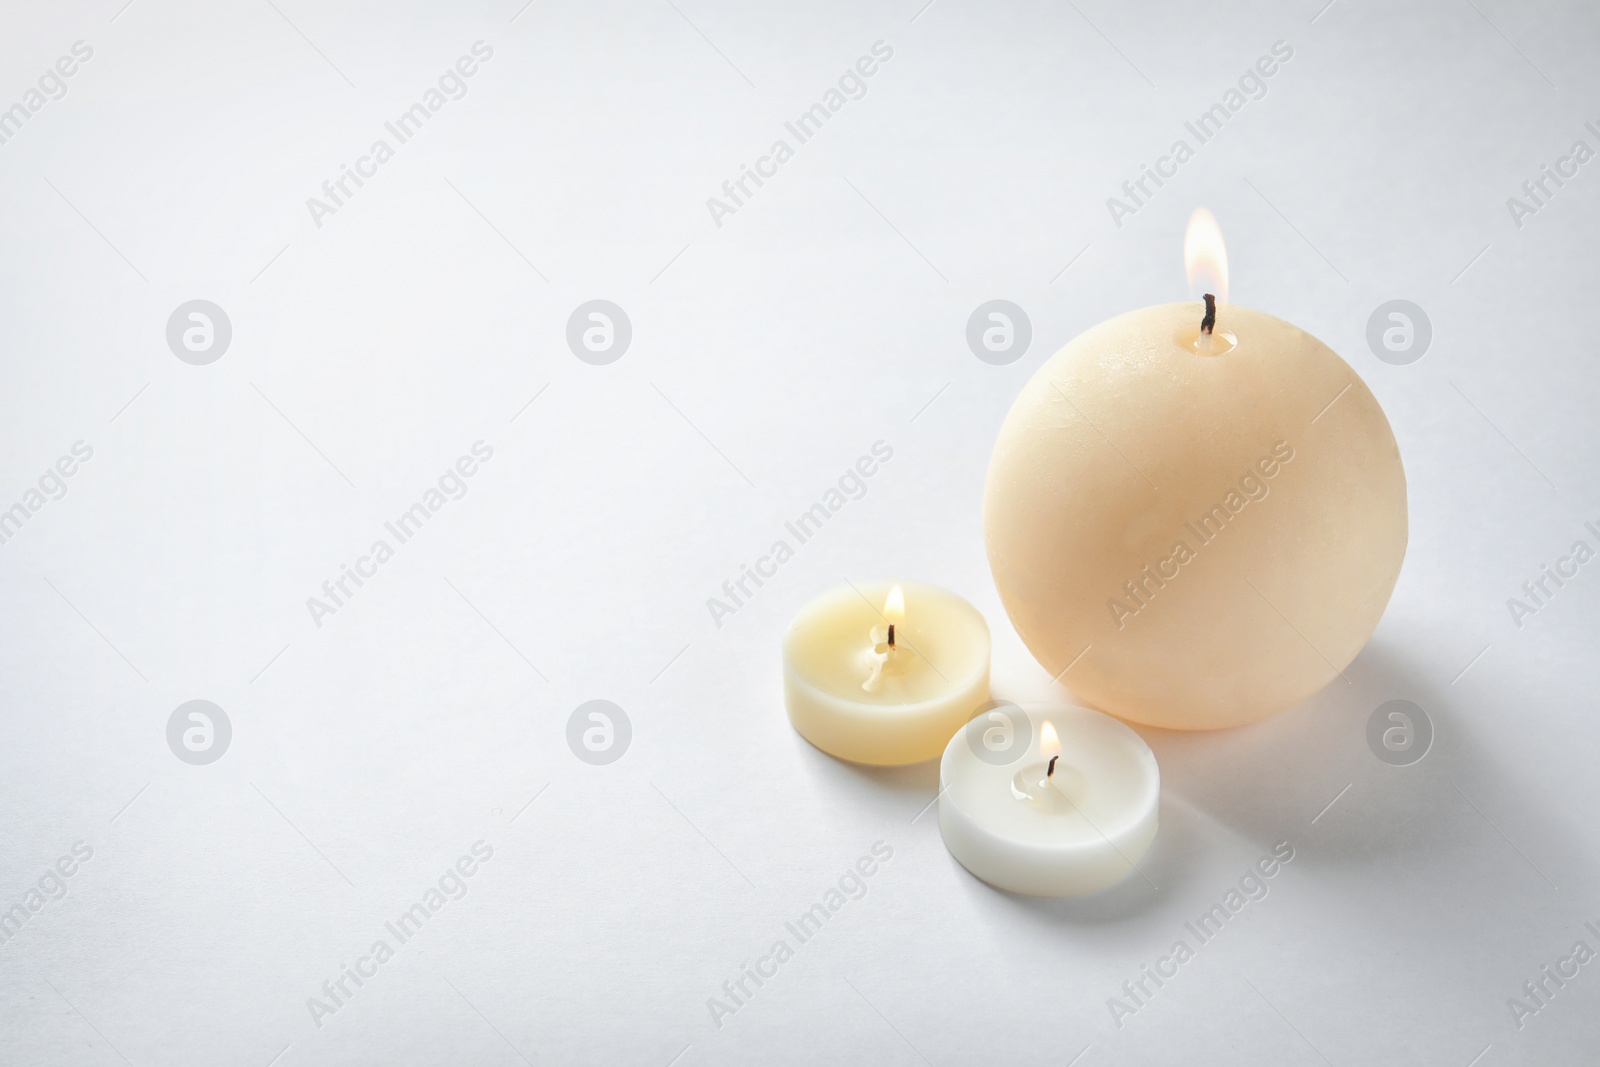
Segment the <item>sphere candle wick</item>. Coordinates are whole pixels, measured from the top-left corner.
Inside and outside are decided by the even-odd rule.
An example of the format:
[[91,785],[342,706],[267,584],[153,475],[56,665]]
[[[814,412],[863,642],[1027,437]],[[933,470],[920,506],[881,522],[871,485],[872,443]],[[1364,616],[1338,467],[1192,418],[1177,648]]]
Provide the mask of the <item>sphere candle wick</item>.
[[887,645],[889,649],[894,649],[896,644],[895,635],[895,624],[889,623],[887,631]]
[[1216,319],[1215,295],[1208,293],[1203,295],[1206,309],[1200,328],[1202,333],[1208,335],[1212,334]]
[[1047,767],[1047,779],[1053,776],[1054,771],[1059,755],[1050,757]]

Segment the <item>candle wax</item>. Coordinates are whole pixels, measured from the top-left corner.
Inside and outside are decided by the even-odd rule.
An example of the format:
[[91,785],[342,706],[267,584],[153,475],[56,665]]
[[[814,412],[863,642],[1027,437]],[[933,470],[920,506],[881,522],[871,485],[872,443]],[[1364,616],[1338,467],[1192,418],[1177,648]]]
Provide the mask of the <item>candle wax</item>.
[[[1134,872],[1155,838],[1158,822],[1159,768],[1144,741],[1126,725],[1098,712],[1076,707],[999,704],[949,740],[941,763],[940,826],[948,850],[972,874],[997,887],[1022,894],[1057,897],[1087,895],[1110,887]],[[1041,726],[1048,721],[1060,738],[1061,751],[1054,774],[1047,777],[1048,758],[1040,746]],[[1016,751],[995,750],[984,742],[998,723],[1010,718]]]
[[[893,585],[887,582],[856,582],[824,593],[798,612],[783,642],[783,669],[786,707],[794,727],[815,746],[844,760],[881,765],[914,763],[937,757],[949,739],[988,698],[990,638],[984,618],[965,600],[936,586],[903,582],[903,613],[897,618],[884,610]],[[894,621],[897,641],[889,648],[886,628]]]
[[1396,442],[1377,400],[1347,363],[1313,336],[1271,315],[1232,305],[1219,305],[1214,335],[1200,335],[1201,304],[1188,302],[1129,312],[1092,328],[1045,362],[1017,399],[1002,428],[991,460],[983,506],[988,553],[999,593],[1016,630],[1040,664],[1078,697],[1125,719],[1171,729],[1219,728],[1250,722],[1295,705],[1340,675],[1370,637],[1394,588],[1407,540],[1406,483]]

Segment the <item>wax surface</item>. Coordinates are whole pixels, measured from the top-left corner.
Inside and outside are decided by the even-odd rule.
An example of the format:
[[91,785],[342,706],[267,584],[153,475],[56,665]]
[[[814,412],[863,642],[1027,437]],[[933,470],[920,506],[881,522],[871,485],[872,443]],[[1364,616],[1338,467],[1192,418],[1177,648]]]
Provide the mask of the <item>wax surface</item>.
[[861,763],[887,765],[920,762],[938,757],[948,739],[989,699],[990,638],[986,622],[971,604],[948,590],[919,583],[901,583],[905,605],[893,664],[870,689],[864,686],[873,675],[873,644],[881,639],[885,620],[882,610],[891,582],[859,582],[822,593],[798,612],[783,642],[785,703],[793,725],[809,742],[837,757]]
[[[1132,874],[1154,839],[1158,826],[1159,770],[1151,750],[1133,730],[1105,715],[1083,708],[1004,705],[998,714],[1023,714],[1031,721],[1030,740],[1011,761],[995,764],[980,756],[983,719],[951,738],[941,762],[939,814],[942,835],[952,855],[976,876],[1000,888],[1035,896],[1080,896],[1103,890]],[[1060,735],[1061,749],[1056,775],[1073,780],[1066,803],[1045,809],[1014,795],[1011,783],[1019,769],[1042,761],[1038,728],[1049,720]]]
[[999,593],[1014,626],[1039,663],[1081,699],[1131,721],[1178,729],[1220,728],[1255,721],[1296,704],[1339,676],[1371,635],[1395,585],[1407,539],[1406,486],[1397,444],[1377,400],[1346,362],[1305,331],[1262,312],[1224,304],[1216,324],[1218,354],[1195,351],[1201,305],[1187,303],[1146,308],[1113,318],[1082,334],[1045,363],[1023,390],[1003,426],[989,468],[983,509],[988,553]]

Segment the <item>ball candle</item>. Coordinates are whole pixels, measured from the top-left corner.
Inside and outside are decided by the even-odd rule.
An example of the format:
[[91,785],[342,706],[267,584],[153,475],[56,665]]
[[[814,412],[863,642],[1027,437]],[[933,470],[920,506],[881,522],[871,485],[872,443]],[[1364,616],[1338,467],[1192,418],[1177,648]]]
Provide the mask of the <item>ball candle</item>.
[[1134,731],[1111,717],[1084,708],[999,705],[976,717],[949,741],[940,765],[939,826],[948,851],[972,874],[998,888],[1027,895],[1056,897],[1083,896],[1108,888],[1137,870],[1158,830],[1159,769],[1151,751]]
[[[1341,674],[1371,635],[1394,588],[1407,541],[1406,483],[1395,438],[1377,401],[1351,367],[1319,340],[1278,317],[1225,303],[1225,275],[1216,300],[1150,307],[1115,317],[1085,332],[1044,363],[1017,399],[998,436],[985,489],[984,524],[991,567],[1007,614],[1034,657],[1079,698],[1128,720],[1170,729],[1218,728],[1255,721],[1298,703]],[[1224,260],[1218,234],[1211,258]],[[1191,265],[1205,253],[1190,245]]]
[[989,699],[990,637],[986,622],[971,604],[945,589],[918,583],[890,584],[885,582],[842,586],[821,595],[799,610],[783,641],[783,671],[786,707],[794,728],[814,746],[839,758],[864,764],[891,765],[914,763],[938,757],[948,739]]

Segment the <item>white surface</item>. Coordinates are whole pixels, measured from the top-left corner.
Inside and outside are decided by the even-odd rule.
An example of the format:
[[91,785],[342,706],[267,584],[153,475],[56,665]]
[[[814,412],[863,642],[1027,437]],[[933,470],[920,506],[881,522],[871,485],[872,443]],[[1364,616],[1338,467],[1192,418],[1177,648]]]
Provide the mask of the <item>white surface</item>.
[[[0,552],[2,901],[14,901],[79,839],[95,854],[0,953],[0,1062],[26,1064],[641,1063],[1068,1063],[1208,1064],[1571,1063],[1593,1058],[1600,964],[1590,964],[1519,1031],[1505,1002],[1599,919],[1594,641],[1600,565],[1589,564],[1518,630],[1504,603],[1597,520],[1594,321],[1600,162],[1591,162],[1518,230],[1504,202],[1598,120],[1600,9],[1576,3],[1242,4],[1203,13],[1179,3],[762,5],[696,1],[409,6],[8,4],[0,101],[15,100],[79,38],[95,57],[0,150],[1,496],[8,505],[79,438],[95,456]],[[1185,296],[1178,250],[1194,205],[1212,207],[1229,239],[1236,299],[1299,323],[1349,358],[1386,406],[1411,479],[1411,548],[1390,611],[1345,681],[1258,727],[1195,737],[1144,731],[1163,766],[1164,802],[1150,878],[1086,903],[1039,903],[998,894],[958,868],[928,815],[936,768],[867,773],[813,751],[789,728],[779,701],[778,640],[793,609],[842,577],[898,574],[945,584],[974,600],[995,629],[997,695],[1034,700],[1050,689],[1001,616],[984,561],[977,511],[989,445],[1019,385],[1062,342],[1112,312]],[[1120,231],[1104,203],[1281,38],[1295,58]],[[346,606],[316,629],[304,603],[481,438],[495,456]],[[720,630],[704,605],[881,438],[895,459]],[[320,230],[304,204],[480,38],[495,57]],[[494,858],[321,1029],[305,1004],[481,838]],[[704,204],[881,39],[893,60],[720,229]],[[1269,886],[1119,1030],[1106,1005],[1281,840],[1295,853]],[[894,856],[737,1014],[714,1026],[706,1004],[881,839]],[[1393,697],[1417,701],[1437,726],[1433,751],[1413,767],[1383,765],[1363,739],[1372,709]],[[607,368],[579,363],[563,343],[567,315],[596,296],[627,308],[633,347]],[[1367,316],[1393,297],[1426,307],[1436,336],[1420,363],[1390,367],[1366,350]],[[967,315],[996,296],[1028,309],[1035,341],[1019,363],[990,367],[966,349]],[[227,309],[233,346],[205,368],[177,361],[163,338],[173,308],[201,296]],[[626,708],[635,739],[620,762],[589,767],[564,742],[568,714],[596,697]],[[227,709],[232,748],[205,768],[175,759],[163,732],[174,707],[200,697]]]

